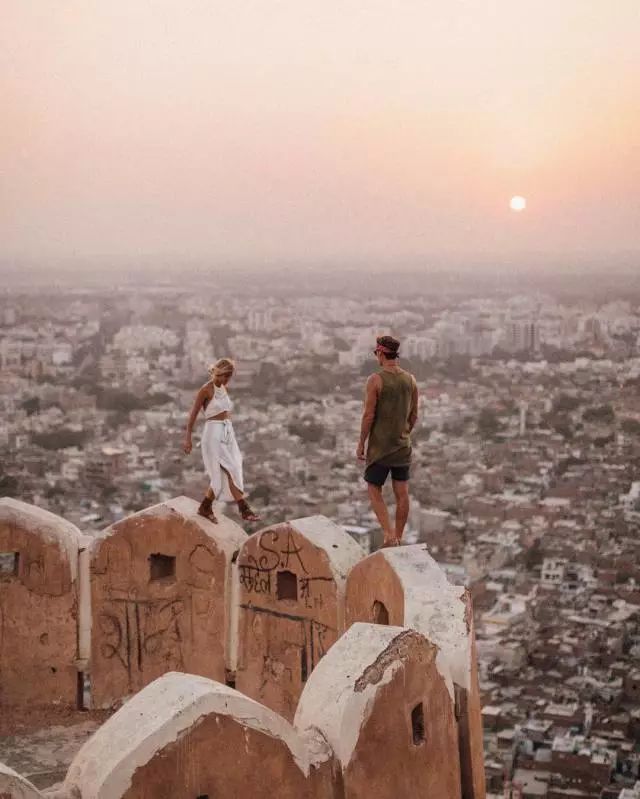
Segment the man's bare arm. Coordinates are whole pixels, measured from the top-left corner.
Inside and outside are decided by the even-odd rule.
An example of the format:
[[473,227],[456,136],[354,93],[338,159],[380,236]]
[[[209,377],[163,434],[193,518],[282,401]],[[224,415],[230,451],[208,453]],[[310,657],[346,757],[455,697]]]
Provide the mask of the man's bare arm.
[[409,417],[409,427],[410,433],[413,429],[417,421],[418,415],[419,396],[417,383],[414,377],[413,382],[413,387],[411,407]]
[[361,430],[357,453],[359,458],[364,458],[364,447],[371,430],[375,417],[376,408],[380,389],[380,377],[377,375],[371,375],[367,381],[366,388],[364,406],[361,424]]

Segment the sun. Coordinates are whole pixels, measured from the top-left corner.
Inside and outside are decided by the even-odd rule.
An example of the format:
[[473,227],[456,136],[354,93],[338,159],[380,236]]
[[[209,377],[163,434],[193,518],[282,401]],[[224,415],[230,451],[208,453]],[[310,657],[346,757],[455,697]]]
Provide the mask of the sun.
[[513,196],[511,199],[509,204],[512,211],[519,212],[526,210],[527,202],[525,197],[519,196]]

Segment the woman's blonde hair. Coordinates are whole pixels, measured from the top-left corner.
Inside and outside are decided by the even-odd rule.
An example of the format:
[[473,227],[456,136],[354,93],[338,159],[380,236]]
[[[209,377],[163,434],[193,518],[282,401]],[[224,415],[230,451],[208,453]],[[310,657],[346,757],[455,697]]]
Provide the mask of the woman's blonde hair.
[[221,358],[209,367],[209,373],[213,379],[232,375],[235,370],[235,364],[233,360],[229,358]]

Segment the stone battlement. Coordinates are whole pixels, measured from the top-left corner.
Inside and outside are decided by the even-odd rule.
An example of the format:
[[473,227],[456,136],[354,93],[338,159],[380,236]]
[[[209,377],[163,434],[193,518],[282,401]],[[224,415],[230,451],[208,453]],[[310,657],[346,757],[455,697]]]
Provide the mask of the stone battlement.
[[[386,549],[366,557],[351,537],[325,517],[316,516],[270,526],[250,536],[225,516],[216,525],[197,515],[197,502],[181,496],[127,517],[91,539],[61,518],[13,499],[0,500],[0,706],[67,705],[71,707],[120,708],[80,750],[56,796],[66,799],[156,797],[195,799],[244,795],[302,797],[390,797],[412,793],[448,799],[485,799],[482,734],[471,604],[466,589],[451,585],[423,545]],[[40,796],[18,776],[0,767],[0,798]]]

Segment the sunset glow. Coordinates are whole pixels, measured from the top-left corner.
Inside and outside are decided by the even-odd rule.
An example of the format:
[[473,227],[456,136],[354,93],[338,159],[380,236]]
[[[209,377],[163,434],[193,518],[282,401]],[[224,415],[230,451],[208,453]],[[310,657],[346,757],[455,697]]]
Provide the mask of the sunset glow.
[[[302,3],[298,0],[176,3],[171,0],[5,0],[0,31],[0,92],[2,96],[0,231],[4,257],[73,258],[162,254],[224,261],[390,259],[445,253],[463,258],[487,251],[504,256],[540,250],[540,241],[552,252],[637,251],[640,198],[640,102],[640,17],[636,0],[616,0],[615,9],[601,0],[444,2],[428,0]],[[516,185],[535,197],[536,214],[526,213],[527,226],[504,226],[505,209]]]

